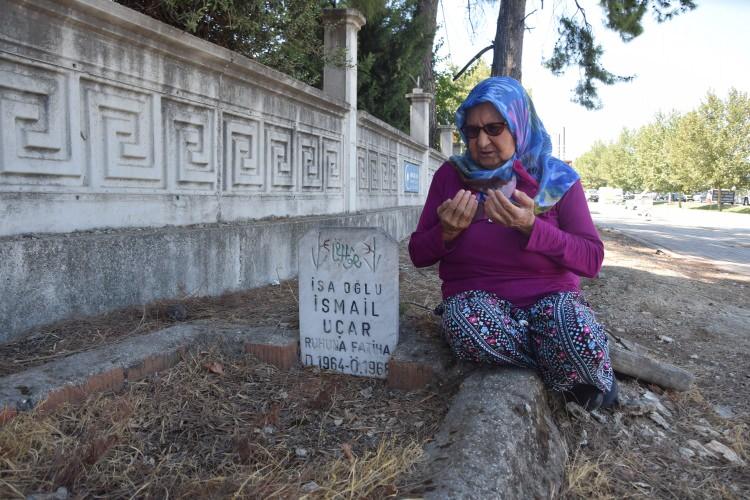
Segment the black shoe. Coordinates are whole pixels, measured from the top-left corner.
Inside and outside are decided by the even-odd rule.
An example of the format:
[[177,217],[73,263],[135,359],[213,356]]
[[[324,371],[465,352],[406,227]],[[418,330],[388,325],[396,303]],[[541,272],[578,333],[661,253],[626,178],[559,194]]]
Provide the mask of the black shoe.
[[601,407],[604,408],[610,407],[619,404],[619,390],[617,382],[615,378],[613,377],[612,385],[609,391],[607,391],[604,395]]
[[442,316],[444,312],[444,305],[445,304],[441,303],[433,310],[433,314],[437,316]]
[[577,384],[569,391],[562,392],[567,403],[571,401],[575,402],[588,411],[592,411],[602,406],[604,399],[604,393],[593,385],[583,384]]

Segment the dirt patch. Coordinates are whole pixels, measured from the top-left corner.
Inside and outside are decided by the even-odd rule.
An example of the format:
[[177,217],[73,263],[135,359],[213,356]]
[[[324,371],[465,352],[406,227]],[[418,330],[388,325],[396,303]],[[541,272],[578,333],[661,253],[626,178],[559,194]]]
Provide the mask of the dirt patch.
[[[603,411],[594,418],[571,412],[560,403],[556,410],[556,417],[568,443],[571,459],[568,470],[565,498],[750,498],[750,375],[747,370],[750,353],[750,283],[747,276],[726,274],[701,261],[671,257],[613,231],[602,231],[606,247],[605,263],[599,280],[584,280],[583,288],[589,301],[609,330],[645,346],[658,358],[688,369],[696,375],[696,387],[687,393],[667,392],[629,380],[622,383],[624,405],[612,410]],[[711,441],[727,447],[731,451],[722,455],[723,449]]]

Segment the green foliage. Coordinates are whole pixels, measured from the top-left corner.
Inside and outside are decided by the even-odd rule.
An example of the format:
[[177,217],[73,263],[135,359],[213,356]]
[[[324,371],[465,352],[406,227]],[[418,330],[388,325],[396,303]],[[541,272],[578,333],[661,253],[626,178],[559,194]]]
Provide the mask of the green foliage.
[[417,15],[418,0],[351,0],[347,1],[323,0],[116,0],[122,4],[216,44],[237,52],[313,86],[322,86],[323,54],[323,36],[322,9],[328,7],[349,7],[359,9],[368,21],[359,34],[358,63],[358,107],[403,130],[409,130],[409,104],[405,97],[415,85],[417,76],[421,73],[421,60],[424,53],[432,50],[432,40],[423,29],[426,21]]
[[[417,14],[418,0],[380,0],[380,6],[369,1],[367,23],[359,33],[358,64],[358,108],[366,110],[377,117],[402,130],[408,131],[409,123],[409,104],[405,97],[416,86],[417,78],[422,74],[422,58],[425,52],[432,51],[432,39],[423,27],[428,22]],[[359,3],[354,1],[349,4],[359,7]]]
[[642,181],[640,188],[647,191],[666,192],[678,191],[681,184],[678,179],[673,178],[673,171],[670,167],[670,154],[672,150],[674,130],[678,116],[674,114],[667,116],[658,113],[654,122],[639,129],[634,136],[635,168],[640,173]]
[[609,146],[600,141],[596,141],[590,150],[577,159],[575,163],[575,167],[579,174],[583,185],[588,189],[596,189],[608,185],[608,177],[605,171],[605,166],[606,162],[605,157],[607,150]]
[[609,144],[598,142],[574,164],[587,188],[597,188],[605,185],[630,191],[693,192],[714,188],[729,189],[734,188],[745,189],[750,187],[750,97],[745,93],[732,88],[724,101],[712,93],[708,93],[704,101],[697,109],[684,114],[657,115],[654,122],[633,131],[624,130],[616,142]]
[[610,85],[617,82],[628,81],[633,77],[615,75],[604,69],[600,62],[603,51],[601,45],[595,44],[590,26],[581,24],[568,17],[561,17],[560,22],[559,33],[560,37],[555,46],[552,57],[544,62],[545,66],[559,77],[569,65],[578,65],[583,71],[583,76],[579,81],[575,89],[574,100],[588,109],[594,109],[602,107],[594,81],[598,81],[606,85]]
[[322,43],[323,35],[321,19],[322,7],[328,6],[329,2],[305,0],[116,0],[122,4],[209,41],[249,57],[311,85],[320,85],[322,73]]
[[705,156],[711,165],[706,169],[705,176],[711,183],[712,187],[728,189],[734,186],[747,186],[750,174],[750,100],[747,93],[731,89],[727,101],[723,101],[710,92],[698,110],[704,121],[703,131],[705,135],[703,143]]
[[454,124],[455,112],[473,87],[481,81],[490,76],[490,67],[481,59],[476,63],[455,82],[452,77],[458,72],[459,68],[456,66],[451,66],[446,70],[437,74],[435,96],[437,112],[437,120],[438,124]]

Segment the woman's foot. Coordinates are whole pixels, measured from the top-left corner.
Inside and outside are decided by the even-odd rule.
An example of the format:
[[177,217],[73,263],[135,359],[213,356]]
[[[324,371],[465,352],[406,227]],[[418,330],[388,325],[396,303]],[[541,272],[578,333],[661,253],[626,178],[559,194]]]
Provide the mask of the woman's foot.
[[603,408],[610,407],[619,404],[619,390],[617,382],[615,378],[613,377],[611,389],[605,393],[603,399],[601,406]]
[[593,385],[583,384],[579,384],[574,386],[571,390],[563,392],[563,396],[567,402],[573,401],[588,411],[592,411],[602,406],[604,399],[604,393]]
[[618,399],[619,391],[617,381],[613,378],[612,386],[608,392],[603,392],[593,385],[585,384],[578,384],[568,391],[562,392],[566,402],[574,401],[589,412],[599,408],[605,408],[613,406],[619,403]]

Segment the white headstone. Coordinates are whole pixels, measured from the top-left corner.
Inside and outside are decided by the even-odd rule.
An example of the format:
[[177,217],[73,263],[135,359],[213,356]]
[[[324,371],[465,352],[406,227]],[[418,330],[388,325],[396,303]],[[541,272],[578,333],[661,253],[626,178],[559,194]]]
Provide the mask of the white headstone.
[[387,363],[398,342],[399,287],[398,282],[398,246],[396,241],[380,228],[320,228],[308,232],[299,242],[299,308],[301,357],[303,364],[353,375],[383,378],[387,377]]

